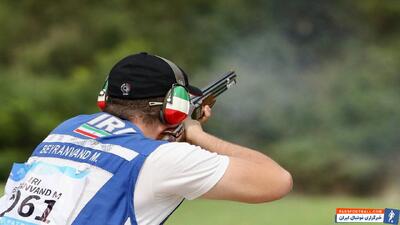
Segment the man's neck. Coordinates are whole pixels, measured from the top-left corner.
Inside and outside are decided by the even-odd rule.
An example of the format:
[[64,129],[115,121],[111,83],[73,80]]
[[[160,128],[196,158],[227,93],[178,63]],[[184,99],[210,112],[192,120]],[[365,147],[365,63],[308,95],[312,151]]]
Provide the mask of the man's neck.
[[158,139],[163,131],[165,129],[159,124],[145,124],[141,121],[130,121],[133,123],[141,130],[144,135],[145,136],[152,139]]

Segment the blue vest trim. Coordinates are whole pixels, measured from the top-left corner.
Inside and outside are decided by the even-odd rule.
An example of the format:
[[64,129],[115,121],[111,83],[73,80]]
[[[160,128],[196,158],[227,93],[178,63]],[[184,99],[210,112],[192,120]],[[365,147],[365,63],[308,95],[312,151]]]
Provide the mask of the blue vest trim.
[[[135,163],[126,163],[96,194],[93,198],[81,211],[75,220],[71,225],[90,225],[94,224],[99,225],[124,224],[126,220],[130,217],[132,225],[137,224],[134,213],[133,204],[133,200],[134,186],[140,169],[145,159],[145,156],[139,156],[133,160]],[[138,170],[134,167],[140,168]]]

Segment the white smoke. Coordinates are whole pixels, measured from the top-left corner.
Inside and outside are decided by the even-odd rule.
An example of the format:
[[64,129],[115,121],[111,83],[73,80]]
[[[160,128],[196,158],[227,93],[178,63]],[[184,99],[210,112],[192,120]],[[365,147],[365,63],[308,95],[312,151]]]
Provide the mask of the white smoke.
[[[299,73],[293,46],[281,36],[275,33],[245,39],[232,45],[232,47],[222,52],[221,55],[217,56],[212,67],[197,78],[196,83],[200,83],[204,85],[226,71],[231,70],[235,70],[238,75],[238,84],[219,97],[213,111],[213,118],[211,121],[210,129],[214,130],[229,139],[236,139],[242,142],[252,142],[260,138],[274,138],[274,129],[277,132],[291,132],[290,121],[282,121],[283,114],[287,114],[291,118],[296,117],[296,109],[299,104],[307,104],[312,96],[309,86],[304,77]],[[241,133],[242,131],[243,135],[235,135]],[[240,128],[240,132],[236,130]],[[229,137],[234,135],[237,137]]]

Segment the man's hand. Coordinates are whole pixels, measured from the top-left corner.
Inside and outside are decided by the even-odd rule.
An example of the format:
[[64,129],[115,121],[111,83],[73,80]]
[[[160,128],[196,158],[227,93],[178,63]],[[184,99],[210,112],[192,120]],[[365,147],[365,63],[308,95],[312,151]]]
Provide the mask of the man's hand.
[[[177,129],[178,127],[179,126],[173,127],[172,127],[164,131],[161,136],[160,139],[172,142],[183,142],[187,141],[190,142],[187,137],[188,133],[190,138],[193,136],[192,133],[199,133],[203,131],[201,125],[203,124],[210,118],[211,114],[211,108],[208,106],[203,106],[202,111],[202,117],[198,120],[194,120],[189,117],[183,122],[183,126],[180,130],[180,132],[175,135],[173,131]],[[191,131],[187,132],[188,128]]]
[[207,105],[202,108],[203,114],[203,116],[198,120],[194,120],[189,117],[183,122],[184,126],[184,135],[183,140],[188,142],[191,143],[195,139],[197,134],[198,135],[203,132],[202,125],[202,124],[206,123],[211,116],[211,108]]

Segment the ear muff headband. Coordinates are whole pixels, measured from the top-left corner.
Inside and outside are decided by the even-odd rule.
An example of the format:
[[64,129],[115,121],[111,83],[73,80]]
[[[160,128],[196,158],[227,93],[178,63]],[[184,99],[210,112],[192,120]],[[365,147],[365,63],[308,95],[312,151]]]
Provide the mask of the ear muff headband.
[[177,84],[179,84],[183,86],[186,86],[186,83],[182,72],[177,65],[167,59],[163,58],[164,57],[156,56],[158,57],[164,61],[169,65],[173,72],[174,73]]
[[183,73],[179,67],[175,64],[167,59],[163,58],[164,57],[157,56],[168,64],[172,70],[175,76],[176,82],[171,88],[168,92],[164,100],[163,106],[160,112],[160,120],[164,123],[172,125],[178,124],[187,118],[190,108],[190,97],[189,92],[185,89],[186,84]]

